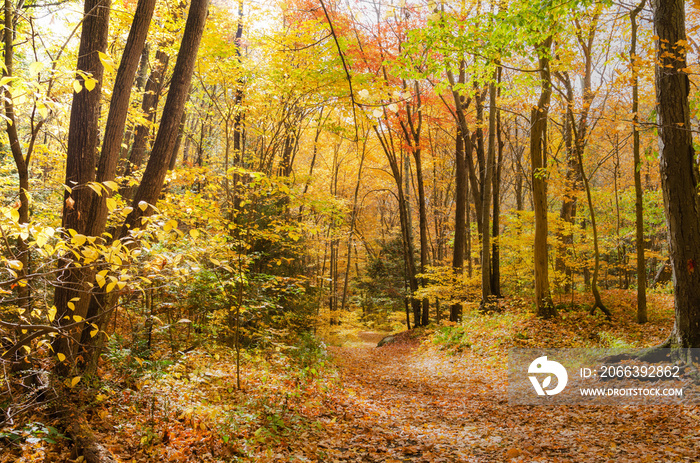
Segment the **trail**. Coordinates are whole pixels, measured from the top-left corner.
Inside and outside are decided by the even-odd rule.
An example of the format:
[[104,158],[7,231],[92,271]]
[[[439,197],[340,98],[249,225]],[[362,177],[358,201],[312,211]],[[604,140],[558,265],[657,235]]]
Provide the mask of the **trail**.
[[325,439],[310,444],[318,455],[324,455],[323,462],[500,462],[507,461],[548,462],[602,462],[606,461],[655,462],[695,461],[700,452],[700,417],[697,409],[643,410],[616,406],[598,407],[511,407],[507,402],[505,372],[488,366],[473,353],[450,357],[437,350],[420,348],[414,340],[376,349],[377,336],[367,333],[359,337],[366,341],[364,346],[331,348],[343,380],[334,419],[327,422]]

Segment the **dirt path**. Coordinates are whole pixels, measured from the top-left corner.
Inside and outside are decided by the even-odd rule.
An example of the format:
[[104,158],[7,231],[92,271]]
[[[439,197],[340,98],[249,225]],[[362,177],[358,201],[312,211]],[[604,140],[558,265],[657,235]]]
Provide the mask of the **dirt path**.
[[417,345],[408,343],[383,347],[334,348],[333,353],[343,377],[342,397],[338,397],[335,421],[328,422],[326,439],[312,444],[330,462],[500,462],[504,461],[577,462],[595,461],[668,462],[695,461],[700,452],[700,416],[698,410],[642,410],[619,407],[508,407],[504,373],[486,366],[474,356],[448,357],[437,351],[417,349]]

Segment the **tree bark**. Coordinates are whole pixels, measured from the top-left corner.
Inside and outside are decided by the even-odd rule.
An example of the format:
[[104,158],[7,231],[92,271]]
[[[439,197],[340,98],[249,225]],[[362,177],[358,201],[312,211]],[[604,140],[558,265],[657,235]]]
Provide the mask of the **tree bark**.
[[[31,148],[28,151],[26,157],[22,151],[14,110],[14,106],[8,83],[4,92],[6,124],[6,131],[12,155],[18,172],[19,188],[18,194],[19,198],[19,205],[17,209],[19,214],[18,224],[25,224],[29,222],[29,164],[32,153]],[[15,21],[15,11],[11,0],[4,0],[4,32],[3,36],[4,48],[4,68],[2,72],[2,77],[11,77],[13,72],[14,57]],[[21,278],[29,274],[29,251],[26,241],[21,237],[17,237],[17,253],[15,257],[22,263],[22,268],[17,271],[17,276]],[[22,280],[18,286],[18,297],[17,306],[26,309],[30,307],[30,294],[28,282]],[[36,136],[41,125],[35,127],[32,119],[32,140],[31,147]]]
[[353,237],[355,232],[355,228],[358,212],[359,214],[358,207],[359,194],[366,151],[367,141],[366,133],[365,133],[361,155],[354,192],[352,205],[350,226],[348,234],[346,270],[345,271],[341,304],[341,311],[345,310],[346,306],[351,265],[351,252],[353,241]]
[[[500,110],[498,107],[496,110],[496,130],[497,158],[493,178],[493,216],[492,235],[493,239],[492,246],[491,279],[491,284],[492,294],[498,298],[502,298],[500,280],[500,245],[499,241],[500,229],[500,195],[501,179],[503,159],[503,150],[504,144],[502,140]],[[500,84],[502,68],[498,68],[498,81]],[[500,96],[500,87],[497,92]]]
[[[481,283],[482,297],[480,309],[483,311],[490,310],[493,304],[492,297],[493,296],[491,284],[491,235],[490,222],[492,191],[492,185],[494,173],[496,145],[496,83],[492,80],[489,85],[489,127],[487,153],[484,166],[484,175],[481,183],[482,187],[482,219],[481,262],[482,274]],[[479,105],[477,101],[477,109]]]
[[[208,0],[193,0],[191,3],[180,48],[174,70],[160,125],[143,178],[133,200],[133,208],[117,236],[125,236],[128,230],[140,227],[142,217],[149,215],[153,212],[151,205],[156,203],[161,190],[177,138],[178,130],[188,94],[198,51],[207,15]],[[142,210],[139,205],[142,201],[149,205]]]
[[539,58],[539,66],[541,82],[541,94],[537,106],[532,109],[531,116],[530,150],[532,174],[532,189],[535,223],[534,264],[535,288],[535,297],[538,317],[549,318],[557,315],[552,301],[548,277],[548,255],[547,236],[548,232],[547,219],[547,175],[544,157],[548,113],[551,96],[551,80],[549,56],[552,42],[551,36],[536,48]]
[[[405,104],[407,115],[407,123],[400,121],[404,136],[409,147],[412,152],[416,168],[416,184],[418,196],[417,202],[418,206],[419,218],[420,260],[420,270],[421,274],[425,273],[428,262],[428,225],[424,182],[423,175],[420,141],[422,124],[422,117],[420,93],[417,81],[414,83],[417,102],[417,107],[414,122],[414,116],[412,108],[408,102]],[[422,307],[420,319],[413,325],[420,326],[426,326],[429,322],[429,302],[428,298],[423,298],[421,302]],[[426,286],[426,278],[422,277],[420,281],[422,287]]]
[[[107,45],[110,5],[110,0],[86,0],[84,6],[84,18],[78,56],[77,69],[96,80],[95,87],[89,92],[85,87],[85,78],[80,74],[75,75],[82,88],[80,92],[74,92],[69,125],[65,183],[71,190],[65,192],[62,215],[62,226],[64,230],[73,230],[80,234],[85,234],[89,226],[88,222],[94,193],[86,184],[95,181],[101,92],[104,68],[99,58],[99,52],[104,53]],[[54,304],[57,309],[56,322],[59,326],[67,322],[63,319],[68,313],[85,318],[89,301],[90,282],[92,273],[89,269],[74,266],[69,258],[60,260],[59,265],[64,268],[59,276],[54,295]],[[53,348],[54,352],[64,354],[67,360],[57,365],[57,372],[61,375],[67,374],[69,366],[75,364],[74,350],[77,346],[65,337],[57,337],[54,341]],[[75,310],[68,309],[68,303],[73,300]]]
[[[137,6],[119,67],[117,71],[109,107],[109,111],[105,127],[104,140],[100,154],[96,178],[97,182],[113,181],[116,175],[116,171],[127,118],[131,93],[136,73],[144,47],[155,5],[156,0],[139,0]],[[102,195],[93,196],[92,204],[88,218],[87,236],[99,236],[105,229],[108,211],[106,200],[113,192],[104,190]]]
[[630,62],[632,73],[632,106],[633,128],[633,152],[634,166],[635,200],[636,243],[637,265],[637,320],[639,324],[648,322],[646,300],[646,286],[647,282],[644,243],[643,196],[641,177],[640,136],[638,128],[639,118],[638,113],[639,109],[638,67],[636,51],[637,29],[637,16],[642,10],[647,0],[642,0],[638,6],[630,13],[631,29]]
[[[147,149],[149,135],[152,125],[155,121],[159,97],[163,87],[162,81],[168,65],[169,57],[164,51],[160,49],[156,51],[155,58],[156,61],[147,80],[142,101],[141,109],[146,116],[147,123],[138,125],[135,132],[134,140],[128,162],[124,174],[126,178],[131,175],[136,171],[140,169]],[[120,194],[127,200],[131,200],[136,188],[127,184],[120,188]]]
[[697,191],[699,180],[691,131],[688,99],[690,88],[689,78],[686,73],[686,60],[687,40],[685,30],[685,2],[681,0],[653,0],[654,28],[657,38],[656,101],[659,141],[660,173],[668,233],[669,252],[673,274],[675,313],[675,324],[667,344],[680,347],[700,347],[700,271],[697,267],[700,262],[700,203]]
[[[466,244],[466,219],[467,197],[467,174],[464,145],[464,140],[458,123],[456,134],[455,162],[456,164],[456,187],[455,210],[455,235],[454,239],[452,267],[456,279],[455,284],[458,287],[461,282],[461,276],[463,272],[465,248]],[[461,320],[462,312],[462,308],[461,304],[451,304],[450,309],[449,321],[456,322]]]

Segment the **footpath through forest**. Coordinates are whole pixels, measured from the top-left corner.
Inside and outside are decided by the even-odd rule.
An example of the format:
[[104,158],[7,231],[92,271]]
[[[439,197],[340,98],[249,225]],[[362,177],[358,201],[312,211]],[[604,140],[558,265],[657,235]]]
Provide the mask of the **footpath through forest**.
[[342,376],[344,397],[338,397],[335,421],[328,424],[325,439],[311,444],[318,454],[326,454],[328,462],[470,462],[536,461],[545,462],[675,462],[696,461],[700,453],[700,416],[697,409],[663,409],[614,406],[596,407],[579,407],[509,406],[507,400],[507,379],[504,371],[490,366],[473,353],[451,356],[432,348],[419,347],[418,341],[408,339],[379,348],[375,347],[377,338],[366,333],[364,347],[331,347]]

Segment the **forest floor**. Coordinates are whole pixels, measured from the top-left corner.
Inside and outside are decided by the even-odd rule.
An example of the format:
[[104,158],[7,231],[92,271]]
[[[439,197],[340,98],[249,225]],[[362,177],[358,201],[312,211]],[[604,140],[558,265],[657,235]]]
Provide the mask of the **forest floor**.
[[507,382],[502,369],[489,365],[471,352],[458,355],[448,355],[433,347],[420,346],[418,341],[408,339],[379,349],[368,343],[366,347],[334,348],[333,353],[342,373],[345,395],[337,400],[341,405],[340,418],[328,431],[326,438],[316,444],[325,450],[328,462],[501,462],[505,461],[550,462],[668,462],[697,461],[700,450],[700,411],[696,408],[650,409],[615,406],[595,407],[575,407],[509,406],[506,393]]
[[[607,406],[509,406],[505,360],[511,347],[640,347],[657,344],[669,334],[673,311],[668,296],[655,297],[650,323],[641,326],[634,323],[633,296],[622,292],[606,294],[617,301],[613,323],[578,308],[562,310],[558,320],[540,321],[521,308],[528,303],[514,298],[505,302],[500,313],[486,316],[470,312],[459,327],[450,324],[398,334],[394,343],[379,348],[375,345],[386,334],[349,322],[324,336],[331,345],[325,348],[312,339],[300,345],[242,354],[241,389],[237,389],[234,351],[220,347],[199,348],[157,368],[153,366],[137,371],[134,358],[106,359],[99,368],[99,378],[77,392],[77,402],[97,436],[121,462],[377,462],[697,462],[700,451],[700,409],[696,406],[663,407]],[[71,442],[56,434],[60,426],[39,411],[22,425],[0,430],[6,448],[0,447],[0,462],[80,462],[79,457],[70,454]]]

